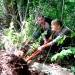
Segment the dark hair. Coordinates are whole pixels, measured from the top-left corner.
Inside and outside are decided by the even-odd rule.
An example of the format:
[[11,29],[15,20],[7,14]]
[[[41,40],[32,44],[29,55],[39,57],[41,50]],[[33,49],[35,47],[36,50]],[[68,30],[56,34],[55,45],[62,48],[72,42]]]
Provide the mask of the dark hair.
[[45,19],[45,21],[49,23],[50,26],[51,24],[52,18],[48,16],[40,15],[37,17],[41,17]]
[[43,17],[44,19],[44,15],[38,15],[38,17]]
[[55,19],[51,21],[51,25],[52,23],[56,23],[62,27],[63,26],[62,21],[58,19]]
[[21,58],[18,57],[13,54],[2,54],[4,55],[0,55],[0,75],[31,75],[29,69],[28,71],[28,66],[26,62]]

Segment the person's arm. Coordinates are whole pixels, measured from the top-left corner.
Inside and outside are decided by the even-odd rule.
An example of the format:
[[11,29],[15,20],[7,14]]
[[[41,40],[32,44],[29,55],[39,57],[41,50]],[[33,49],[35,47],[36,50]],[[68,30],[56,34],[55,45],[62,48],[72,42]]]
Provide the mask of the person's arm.
[[44,40],[44,44],[46,44],[48,42],[46,38],[42,39]]
[[28,61],[36,57],[36,56],[42,52],[42,49],[46,48],[46,47],[50,46],[60,39],[62,38],[59,36],[52,41],[39,47],[38,50],[37,50],[30,56],[25,60]]
[[36,30],[33,32],[33,39],[35,39],[35,40],[39,38],[44,31],[43,30],[40,26],[37,26]]
[[38,48],[38,50],[41,50],[47,47],[51,46],[58,41],[64,36],[62,35],[57,36],[54,40],[53,40],[50,42],[43,45]]
[[69,32],[71,32],[68,28],[64,28],[58,36],[54,39],[48,43],[39,47],[38,50],[41,50],[47,47],[52,45],[57,42],[64,36],[68,36],[72,33]]

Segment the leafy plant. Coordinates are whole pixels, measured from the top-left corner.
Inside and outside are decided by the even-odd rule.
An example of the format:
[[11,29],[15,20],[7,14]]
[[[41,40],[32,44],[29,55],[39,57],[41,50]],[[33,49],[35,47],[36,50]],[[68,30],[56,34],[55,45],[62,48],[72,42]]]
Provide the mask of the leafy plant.
[[75,47],[70,47],[70,48],[66,50],[62,50],[61,52],[56,54],[53,56],[52,55],[51,61],[64,60],[65,57],[69,57],[71,55],[75,55]]
[[44,37],[47,33],[47,31],[45,31],[45,32],[41,34],[39,38],[37,40],[33,40],[35,41],[30,45],[30,48],[28,52],[26,53],[29,55],[31,55],[36,49],[37,51],[37,49],[40,45],[40,40],[44,38]]
[[71,66],[71,70],[75,75],[75,66]]

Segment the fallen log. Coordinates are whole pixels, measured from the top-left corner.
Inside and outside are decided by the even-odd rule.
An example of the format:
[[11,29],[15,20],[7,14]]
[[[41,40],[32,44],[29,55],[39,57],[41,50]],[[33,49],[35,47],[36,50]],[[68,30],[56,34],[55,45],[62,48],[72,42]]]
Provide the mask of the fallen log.
[[28,61],[31,60],[37,56],[38,55],[42,53],[42,50],[37,50],[30,56],[25,58],[27,59],[24,60]]

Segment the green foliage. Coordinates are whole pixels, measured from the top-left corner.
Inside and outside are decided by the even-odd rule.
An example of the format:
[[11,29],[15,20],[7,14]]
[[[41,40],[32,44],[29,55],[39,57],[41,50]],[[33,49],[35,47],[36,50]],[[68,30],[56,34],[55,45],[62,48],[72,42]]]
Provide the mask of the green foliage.
[[35,23],[34,17],[31,15],[30,16],[27,20],[27,24],[25,24],[26,37],[28,39],[32,39],[32,36],[35,29],[36,28]]
[[40,40],[44,38],[44,37],[47,33],[47,31],[45,31],[45,32],[41,34],[39,38],[37,40],[33,40],[35,41],[30,45],[30,48],[28,52],[26,53],[29,55],[31,55],[34,51],[38,50],[37,49],[40,45]]
[[71,66],[71,70],[75,75],[75,66]]
[[[31,14],[32,15],[35,17],[40,14],[42,14],[46,16],[48,16],[52,18],[57,18],[61,19],[61,17],[62,17],[64,24],[65,25],[69,27],[73,30],[75,30],[74,28],[75,26],[75,21],[74,23],[75,18],[74,14],[75,16],[75,1],[73,0],[66,0],[64,1],[64,5],[62,4],[63,2],[62,3],[63,0],[58,1],[60,0],[50,0],[52,1],[48,0],[44,1],[46,0],[35,0],[29,1],[29,5],[27,10],[28,10],[26,14],[25,13],[27,5],[27,0],[26,1],[22,0],[17,1],[19,0],[0,0],[0,14],[1,16],[4,11],[6,13],[9,12],[8,15],[10,14],[13,15],[14,14],[14,17],[16,15],[17,15],[19,19],[20,16],[20,21],[22,17],[23,21],[25,16],[26,15],[30,15],[28,17],[29,19]],[[3,11],[4,8],[6,10]],[[13,11],[17,10],[16,11],[16,12]],[[4,2],[4,6],[3,4]],[[62,10],[63,8],[63,12]],[[5,8],[4,7],[5,5]],[[17,13],[15,14],[14,13]],[[18,15],[19,13],[19,16]]]
[[[12,17],[13,20],[13,18],[15,19],[16,17],[20,24],[22,19],[22,21],[27,17],[24,17],[28,15],[27,19],[24,21],[26,21],[25,24],[25,28],[20,32],[18,32],[10,26],[8,29],[4,29],[4,33],[13,43],[15,45],[19,48],[24,41],[25,43],[25,40],[30,40],[31,42],[33,33],[36,30],[37,26],[35,23],[36,23],[35,20],[37,17],[37,16],[41,14],[45,16],[48,16],[54,19],[54,18],[58,18],[61,19],[62,17],[64,25],[69,27],[70,29],[71,27],[71,30],[75,31],[75,1],[73,0],[64,0],[64,3],[62,2],[63,0],[29,0],[29,5],[26,13],[27,1],[27,0],[26,1],[24,0],[0,0],[0,16],[2,16],[4,11],[6,14],[7,12],[9,13],[5,15],[10,15],[11,13]],[[69,48],[68,50],[64,50],[57,54],[53,56],[51,60],[54,61],[56,61],[58,58],[63,60],[65,56],[69,56],[70,54],[74,54],[75,56],[75,48]],[[46,32],[44,33],[35,41],[34,40],[34,44],[33,42],[30,47],[31,47],[31,50],[29,51],[34,50],[39,46],[40,42],[40,41],[44,36]],[[65,39],[65,37],[61,39],[58,43],[58,45],[63,43],[63,42]],[[2,46],[4,45],[2,43],[0,46],[3,48]],[[75,34],[75,33],[73,34],[71,35],[74,36]],[[5,10],[3,10],[4,8],[5,5]],[[10,22],[9,23],[12,21],[10,20],[9,20]]]
[[70,47],[70,48],[66,50],[62,50],[61,52],[56,54],[53,56],[52,55],[51,61],[64,60],[66,58],[64,57],[69,57],[71,55],[75,55],[75,47]]
[[58,39],[57,44],[58,46],[63,44],[65,39],[68,37],[66,35],[64,36],[59,40]]
[[4,9],[3,6],[3,0],[0,0],[0,16],[3,16],[4,11],[2,10]]
[[18,49],[21,48],[22,43],[25,42],[26,38],[26,36],[25,29],[22,30],[22,32],[17,32],[14,28],[13,22],[10,22],[13,24],[10,24],[10,27],[6,29],[4,29],[4,35],[11,40],[11,41]]

